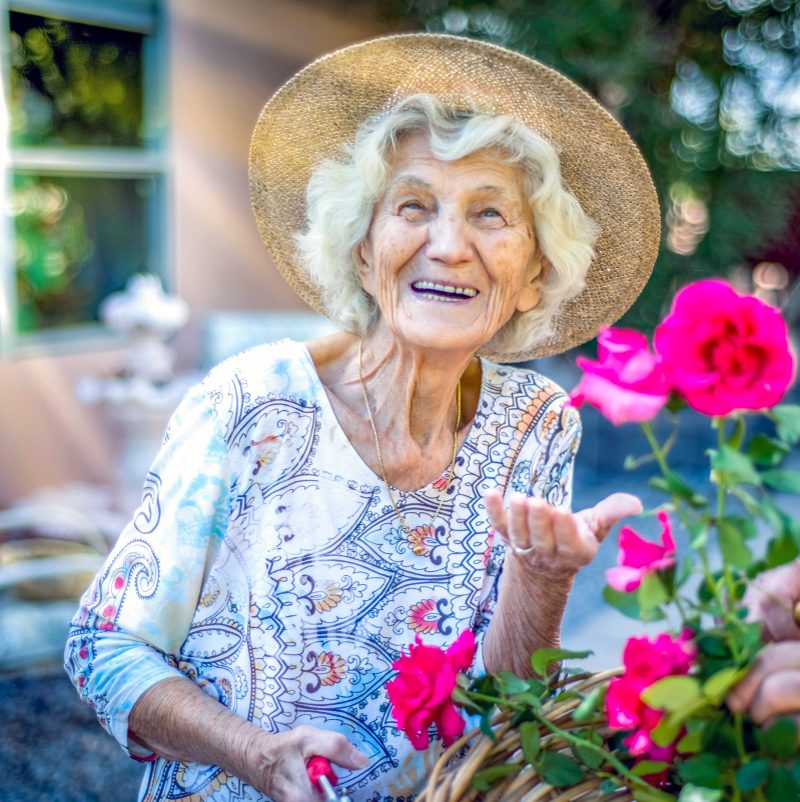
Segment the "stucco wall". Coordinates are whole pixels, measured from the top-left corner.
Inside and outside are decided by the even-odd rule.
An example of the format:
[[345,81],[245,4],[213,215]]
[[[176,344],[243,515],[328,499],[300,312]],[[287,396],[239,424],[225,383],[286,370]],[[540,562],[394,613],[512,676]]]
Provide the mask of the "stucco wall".
[[[289,0],[170,0],[170,96],[172,181],[170,207],[171,247],[176,290],[190,303],[191,321],[175,341],[182,369],[198,365],[202,348],[201,335],[204,318],[210,310],[301,309],[301,305],[273,268],[251,216],[247,183],[247,154],[251,129],[266,98],[301,66],[325,52],[381,32],[377,24],[361,16],[344,16],[338,4],[296,2]],[[79,404],[73,390],[79,377],[89,374],[109,374],[119,365],[121,351],[106,347],[89,351],[7,358],[0,363],[0,507],[36,490],[68,482],[105,482],[115,471],[115,445],[112,430],[102,415]]]

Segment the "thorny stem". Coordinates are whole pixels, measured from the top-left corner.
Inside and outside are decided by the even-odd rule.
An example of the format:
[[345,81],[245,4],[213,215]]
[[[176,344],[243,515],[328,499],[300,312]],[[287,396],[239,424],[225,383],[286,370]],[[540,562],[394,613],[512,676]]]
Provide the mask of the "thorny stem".
[[[645,421],[640,424],[642,429],[665,479],[669,479],[671,472],[667,463],[664,451],[656,437],[649,422]],[[706,547],[703,545],[696,548],[700,558],[702,569],[707,587],[720,606],[721,611],[725,609],[724,601],[720,593],[710,568]],[[687,530],[691,531],[691,521],[680,500],[673,495],[673,502],[676,513]],[[675,600],[685,621],[685,616],[675,593]]]

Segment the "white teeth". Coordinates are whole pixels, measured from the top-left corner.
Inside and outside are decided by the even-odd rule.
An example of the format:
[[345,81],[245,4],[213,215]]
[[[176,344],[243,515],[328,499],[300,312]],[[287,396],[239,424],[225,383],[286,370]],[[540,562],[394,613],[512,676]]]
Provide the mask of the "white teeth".
[[[416,290],[422,291],[427,290],[433,290],[444,293],[466,297],[475,297],[478,293],[476,289],[460,287],[426,281],[413,282],[412,287]],[[442,296],[433,296],[439,298]]]

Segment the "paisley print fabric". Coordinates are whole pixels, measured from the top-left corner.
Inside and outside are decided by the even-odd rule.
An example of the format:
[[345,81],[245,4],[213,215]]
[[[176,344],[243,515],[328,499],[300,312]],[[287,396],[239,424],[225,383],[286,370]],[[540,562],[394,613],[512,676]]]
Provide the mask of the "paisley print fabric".
[[[457,456],[454,476],[438,520],[433,520],[446,482],[439,479],[415,492],[399,492],[398,502],[412,531],[404,536],[383,483],[358,457],[339,426],[306,348],[301,344],[286,341],[250,350],[219,365],[179,404],[145,485],[142,503],[81,603],[73,621],[64,661],[74,683],[106,729],[134,756],[148,761],[139,800],[266,800],[262,794],[218,768],[156,759],[127,740],[128,714],[138,697],[155,682],[181,673],[232,710],[273,734],[303,724],[340,731],[371,758],[368,769],[339,774],[355,802],[404,802],[417,794],[439,747],[435,741],[428,753],[416,753],[393,725],[385,691],[393,660],[418,636],[443,648],[469,627],[481,641],[494,607],[504,550],[490,541],[482,493],[494,486],[535,494],[556,505],[569,505],[572,464],[580,433],[579,420],[560,389],[534,372],[483,362],[483,381],[476,418]],[[480,648],[472,670],[482,669]]]

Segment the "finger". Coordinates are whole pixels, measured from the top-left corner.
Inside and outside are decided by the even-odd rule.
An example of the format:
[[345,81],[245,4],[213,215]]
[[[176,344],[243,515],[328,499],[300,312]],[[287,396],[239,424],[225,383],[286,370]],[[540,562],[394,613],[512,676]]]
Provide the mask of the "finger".
[[794,641],[770,644],[761,652],[750,672],[738,683],[728,696],[728,705],[736,712],[740,712],[751,707],[760,688],[771,674],[786,671],[792,672],[800,679],[800,643]]
[[557,541],[554,529],[554,508],[542,500],[531,498],[526,501],[526,525],[528,529],[530,545],[542,556],[554,556],[557,549]]
[[369,758],[352,744],[345,736],[339,733],[313,729],[304,740],[303,753],[306,761],[313,755],[321,755],[337,765],[349,769],[362,769],[369,765]]
[[586,516],[598,542],[602,542],[616,523],[623,518],[641,513],[643,508],[641,501],[635,496],[625,493],[614,493],[599,502],[593,508],[578,514]]
[[503,539],[507,541],[508,535],[506,513],[503,504],[503,492],[499,489],[494,489],[486,492],[485,499],[487,513],[490,523],[495,530]]
[[509,500],[509,506],[507,515],[508,523],[508,539],[512,549],[526,549],[531,545],[530,530],[528,523],[528,498],[519,493],[513,493]]
[[800,631],[794,617],[794,611],[788,602],[784,605],[780,603],[781,599],[765,606],[762,625],[766,635],[772,641],[795,641],[800,640]]
[[577,567],[585,565],[593,559],[600,544],[594,534],[579,527],[575,516],[565,509],[558,508],[553,511],[553,526],[556,542],[556,549],[559,555],[570,559],[572,566]]
[[749,710],[753,720],[760,724],[771,718],[800,713],[800,668],[789,668],[775,671],[767,676],[757,689],[749,706]]

